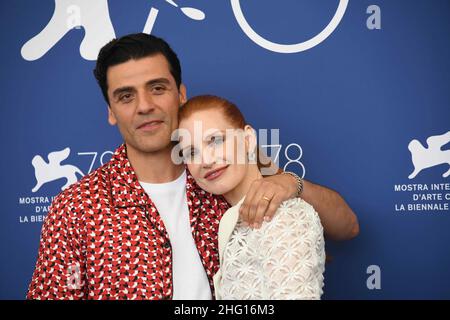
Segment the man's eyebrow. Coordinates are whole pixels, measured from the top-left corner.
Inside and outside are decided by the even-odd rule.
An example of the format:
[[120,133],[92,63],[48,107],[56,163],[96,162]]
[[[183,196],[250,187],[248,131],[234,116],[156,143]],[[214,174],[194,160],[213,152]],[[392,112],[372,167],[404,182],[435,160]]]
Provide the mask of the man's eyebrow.
[[150,85],[159,84],[170,84],[170,83],[169,79],[165,78],[156,78],[158,79],[153,79],[146,82],[146,85]]
[[[113,97],[117,97],[120,94],[126,92],[131,92],[135,91],[135,88],[131,86],[126,86],[115,89],[113,92]],[[170,83],[169,79],[165,78],[156,78],[158,79],[153,79],[146,82],[146,85],[149,86],[157,84],[170,84]]]

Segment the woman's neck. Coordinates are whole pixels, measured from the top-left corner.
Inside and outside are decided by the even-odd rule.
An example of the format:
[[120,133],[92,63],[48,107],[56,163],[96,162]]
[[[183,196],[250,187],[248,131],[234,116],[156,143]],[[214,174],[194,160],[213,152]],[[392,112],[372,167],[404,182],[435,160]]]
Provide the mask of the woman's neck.
[[228,192],[224,194],[224,196],[228,203],[234,206],[246,195],[253,181],[262,178],[262,176],[257,165],[255,164],[250,164],[247,169],[245,177],[241,181],[235,188]]

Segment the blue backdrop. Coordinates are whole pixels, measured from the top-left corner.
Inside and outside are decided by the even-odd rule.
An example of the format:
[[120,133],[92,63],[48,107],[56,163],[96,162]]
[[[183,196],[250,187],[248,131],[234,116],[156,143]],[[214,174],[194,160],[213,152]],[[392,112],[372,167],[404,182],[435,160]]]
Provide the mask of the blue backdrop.
[[[189,96],[206,93],[222,96],[235,102],[254,126],[261,129],[279,129],[279,143],[268,140],[273,156],[279,154],[280,165],[305,176],[309,180],[337,190],[347,201],[358,216],[362,230],[357,238],[347,242],[327,242],[327,250],[334,260],[326,265],[324,299],[450,298],[450,256],[448,246],[450,239],[450,178],[443,176],[450,166],[449,135],[443,135],[450,130],[450,2],[445,0],[390,1],[374,0],[327,1],[209,0],[152,1],[148,0],[43,0],[39,1],[3,0],[0,4],[1,63],[1,133],[5,154],[0,158],[3,171],[1,182],[2,200],[0,255],[0,299],[23,299],[34,268],[42,222],[52,199],[67,182],[63,175],[44,178],[44,184],[35,188],[42,163],[50,153],[66,149],[66,158],[62,163],[66,173],[77,167],[84,175],[109,160],[110,154],[121,142],[118,129],[107,124],[107,108],[92,74],[99,45],[113,37],[145,30],[166,39],[179,55]],[[237,17],[239,4],[245,21],[260,38],[256,38]],[[298,52],[281,53],[276,44],[301,44],[285,47]],[[306,40],[318,38],[324,40],[303,51]],[[336,13],[334,28],[325,29]],[[409,179],[415,165],[421,172]],[[343,17],[339,20],[338,4]],[[261,38],[272,42],[267,46]]]

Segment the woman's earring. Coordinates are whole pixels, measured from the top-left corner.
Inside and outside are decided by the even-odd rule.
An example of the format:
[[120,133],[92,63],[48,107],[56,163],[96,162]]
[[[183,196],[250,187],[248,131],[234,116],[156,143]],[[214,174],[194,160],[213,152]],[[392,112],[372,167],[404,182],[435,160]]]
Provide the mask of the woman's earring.
[[249,152],[248,155],[248,160],[251,162],[255,162],[256,160],[256,153],[254,152]]

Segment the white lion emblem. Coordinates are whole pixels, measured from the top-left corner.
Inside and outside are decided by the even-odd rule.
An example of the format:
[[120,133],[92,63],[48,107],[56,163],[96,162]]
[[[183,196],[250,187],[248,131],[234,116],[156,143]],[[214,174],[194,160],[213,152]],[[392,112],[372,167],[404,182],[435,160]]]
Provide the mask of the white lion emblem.
[[57,151],[49,153],[48,158],[49,162],[48,163],[39,155],[34,156],[32,160],[32,164],[35,170],[35,176],[37,181],[36,185],[32,190],[33,193],[36,192],[46,183],[57,180],[61,178],[66,178],[67,182],[61,189],[62,191],[69,186],[77,181],[77,172],[80,176],[84,176],[81,170],[75,166],[71,165],[60,165],[63,160],[67,159],[70,154],[70,149],[68,147],[60,151]]
[[[441,135],[431,136],[426,141],[429,148],[425,148],[418,140],[414,139],[409,143],[408,148],[411,153],[412,157],[412,162],[414,166],[414,171],[409,175],[409,179],[413,179],[420,172],[424,169],[443,164],[450,164],[450,150],[440,150],[443,146],[450,142],[450,130],[446,133]],[[450,167],[443,175],[444,179],[450,175]]]

